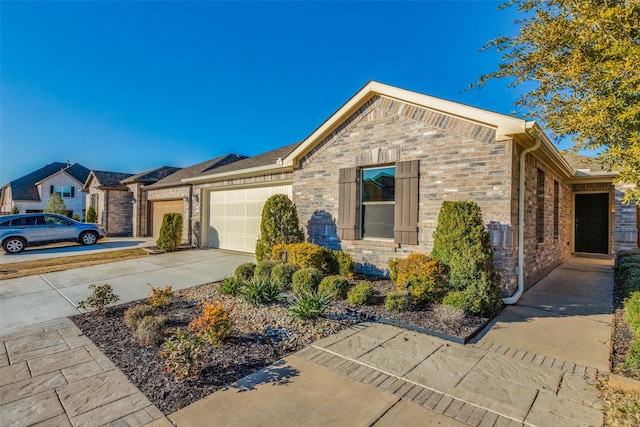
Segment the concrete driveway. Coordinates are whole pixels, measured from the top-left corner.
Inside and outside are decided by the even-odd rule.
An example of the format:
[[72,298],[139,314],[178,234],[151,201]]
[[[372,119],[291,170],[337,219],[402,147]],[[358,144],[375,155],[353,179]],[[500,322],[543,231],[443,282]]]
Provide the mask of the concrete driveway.
[[[57,272],[0,281],[0,333],[6,333],[19,328],[43,322],[75,315],[81,312],[77,307],[78,302],[87,298],[91,293],[89,285],[94,284],[99,285],[110,284],[114,293],[120,297],[120,303],[142,299],[149,295],[149,284],[157,288],[171,285],[174,291],[219,280],[232,275],[236,267],[242,263],[256,261],[253,255],[226,251],[193,249],[189,250]],[[40,253],[36,256],[46,255]]]

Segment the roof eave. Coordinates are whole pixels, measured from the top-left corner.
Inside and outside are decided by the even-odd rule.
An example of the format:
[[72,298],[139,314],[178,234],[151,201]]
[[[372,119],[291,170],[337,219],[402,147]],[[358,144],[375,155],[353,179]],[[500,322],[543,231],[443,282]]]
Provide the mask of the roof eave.
[[232,178],[241,178],[251,176],[256,176],[265,173],[271,173],[292,171],[293,169],[291,164],[287,164],[283,162],[283,164],[274,164],[261,166],[214,174],[210,174],[202,176],[187,178],[181,180],[182,183],[198,183],[210,181],[214,181]]

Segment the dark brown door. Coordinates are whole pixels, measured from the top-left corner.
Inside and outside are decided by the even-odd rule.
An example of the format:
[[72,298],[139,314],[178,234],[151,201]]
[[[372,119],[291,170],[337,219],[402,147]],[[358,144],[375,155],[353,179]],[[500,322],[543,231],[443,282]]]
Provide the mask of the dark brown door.
[[605,193],[599,194],[576,194],[575,199],[575,252],[607,254],[609,243],[609,194]]

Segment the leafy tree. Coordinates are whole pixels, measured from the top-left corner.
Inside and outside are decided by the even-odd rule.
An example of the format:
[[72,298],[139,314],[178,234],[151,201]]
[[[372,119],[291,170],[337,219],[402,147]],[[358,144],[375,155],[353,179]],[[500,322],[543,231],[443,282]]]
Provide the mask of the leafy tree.
[[640,201],[640,71],[640,0],[511,0],[500,7],[516,7],[526,18],[515,22],[520,26],[518,35],[497,37],[486,45],[484,49],[494,49],[502,54],[502,62],[495,71],[480,77],[476,87],[482,87],[490,78],[513,77],[510,86],[534,83],[533,87],[519,98],[516,104],[529,110],[530,114],[546,123],[555,139],[571,137],[574,151],[582,149],[600,150],[599,160],[606,169],[620,171],[619,180],[637,185],[626,193],[626,199]]
[[14,205],[11,210],[11,214],[19,214],[20,212],[20,208],[16,205]]
[[63,215],[67,216],[67,208],[62,198],[58,193],[54,192],[51,195],[43,210],[44,213],[51,213]]
[[97,213],[94,207],[90,205],[86,212],[85,222],[89,223],[96,223],[97,221]]
[[299,225],[297,209],[289,197],[283,194],[276,194],[267,199],[263,208],[260,229],[261,233],[256,245],[256,258],[259,261],[270,256],[272,248],[278,244],[282,244],[299,243],[304,241],[304,235],[302,230]]

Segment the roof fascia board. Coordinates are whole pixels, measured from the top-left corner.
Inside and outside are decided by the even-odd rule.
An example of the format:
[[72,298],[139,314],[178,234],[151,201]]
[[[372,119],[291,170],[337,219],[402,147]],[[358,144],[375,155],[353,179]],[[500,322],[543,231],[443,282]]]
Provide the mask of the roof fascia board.
[[281,172],[292,171],[291,165],[273,164],[271,165],[261,166],[233,171],[225,172],[221,173],[189,178],[185,178],[180,181],[183,183],[199,183],[209,181],[221,180],[230,177],[236,177],[238,178],[257,175],[263,172]]
[[565,178],[570,178],[575,176],[576,172],[572,166],[568,162],[565,158],[563,158],[559,151],[544,132],[540,126],[534,121],[526,122],[526,130],[534,139],[538,138],[542,141],[541,150],[546,156],[547,160],[558,170],[562,172],[565,176]]

